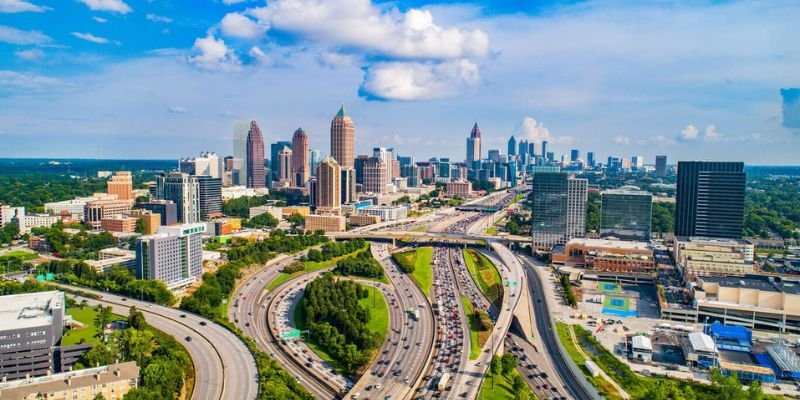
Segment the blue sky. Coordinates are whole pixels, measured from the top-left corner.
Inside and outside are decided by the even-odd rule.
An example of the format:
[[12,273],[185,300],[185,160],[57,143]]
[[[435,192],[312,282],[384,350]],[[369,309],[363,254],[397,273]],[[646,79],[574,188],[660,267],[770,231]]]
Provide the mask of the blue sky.
[[744,2],[640,2],[470,1],[248,0],[0,0],[0,157],[178,158],[207,150],[229,155],[233,119],[259,120],[267,143],[288,139],[299,125],[309,132],[311,147],[329,152],[329,121],[343,101],[356,124],[357,152],[364,153],[377,146],[394,147],[402,154],[418,157],[447,156],[460,161],[465,155],[465,139],[476,120],[482,128],[485,149],[502,148],[510,135],[535,141],[548,140],[558,156],[574,148],[594,152],[598,157],[644,155],[648,163],[659,153],[675,159],[741,160],[751,164],[796,164],[800,140],[800,5],[796,1]]

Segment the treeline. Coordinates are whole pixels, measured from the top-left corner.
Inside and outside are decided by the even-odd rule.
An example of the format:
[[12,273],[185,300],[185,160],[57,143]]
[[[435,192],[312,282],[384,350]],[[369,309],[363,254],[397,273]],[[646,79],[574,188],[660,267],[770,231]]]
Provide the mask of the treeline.
[[212,319],[219,316],[219,307],[223,300],[229,297],[235,287],[236,280],[241,276],[241,270],[252,264],[263,264],[273,258],[279,253],[294,253],[309,247],[327,242],[328,238],[319,233],[290,236],[286,235],[282,230],[274,230],[269,237],[261,241],[249,242],[234,247],[226,252],[230,262],[222,266],[214,273],[204,273],[203,278],[203,283],[192,295],[183,299],[180,308],[197,313]]
[[747,236],[756,236],[769,239],[771,232],[783,238],[800,239],[800,193],[800,178],[758,178],[748,183],[751,189],[746,193],[744,233]]
[[652,205],[651,231],[661,234],[670,233],[674,232],[675,203],[669,202],[653,202]]
[[39,282],[31,280],[27,280],[21,283],[14,280],[0,280],[0,296],[47,291],[52,289],[45,285]]
[[415,269],[416,250],[407,251],[396,253],[392,253],[392,258],[399,266],[402,271],[406,273],[414,273]]
[[577,300],[572,289],[570,280],[569,279],[569,275],[563,273],[560,278],[560,283],[562,287],[563,293],[564,291],[565,300],[569,306],[575,307],[577,304]]
[[378,346],[380,340],[379,335],[368,330],[366,324],[371,318],[369,310],[359,304],[359,300],[369,297],[369,290],[355,282],[348,280],[335,280],[331,274],[327,274],[307,284],[301,304],[302,311],[311,336],[324,350],[340,363],[346,372],[353,373],[370,360],[370,350]]
[[308,202],[308,196],[303,196],[285,191],[271,191],[269,194],[261,196],[245,196],[229,200],[223,204],[223,213],[227,216],[234,216],[242,218],[249,218],[249,208],[264,205],[271,201],[277,201],[276,206],[296,205],[304,202]]
[[279,222],[272,214],[268,213],[264,213],[251,218],[242,220],[242,226],[250,228],[273,228],[277,226]]
[[84,260],[89,259],[97,259],[99,251],[105,248],[112,247],[117,245],[117,239],[111,234],[107,232],[89,233],[86,226],[82,225],[77,225],[80,229],[79,233],[71,234],[64,232],[65,227],[61,221],[49,228],[41,227],[32,229],[33,234],[45,238],[58,256],[64,258],[72,258]]
[[41,264],[37,268],[37,273],[54,273],[60,282],[78,286],[86,287],[102,291],[107,291],[160,304],[170,305],[176,301],[172,293],[163,282],[156,280],[145,280],[137,279],[131,271],[121,266],[112,266],[107,273],[97,272],[85,263],[80,261],[64,260],[51,260]]
[[4,188],[0,192],[0,203],[6,204],[18,207],[26,207],[26,212],[44,212],[44,203],[88,196],[97,192],[106,192],[106,180],[96,179],[76,179],[65,176],[46,174],[37,174],[31,173],[12,176],[4,175],[0,176],[0,187]]
[[354,256],[345,258],[338,261],[336,268],[332,271],[338,275],[352,275],[370,278],[381,278],[385,275],[382,266],[372,257],[371,253],[365,251]]
[[366,247],[366,240],[359,238],[340,242],[330,242],[323,244],[322,249],[310,249],[306,257],[307,261],[320,262],[330,260],[334,258],[348,254]]
[[513,214],[508,217],[505,227],[506,231],[513,235],[529,235],[531,231],[531,218],[525,218],[517,214]]

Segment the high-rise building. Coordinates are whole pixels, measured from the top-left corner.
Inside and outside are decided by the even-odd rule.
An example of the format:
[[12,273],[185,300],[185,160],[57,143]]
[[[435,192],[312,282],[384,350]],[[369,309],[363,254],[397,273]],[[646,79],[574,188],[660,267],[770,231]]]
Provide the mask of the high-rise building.
[[247,159],[247,188],[264,188],[266,185],[266,173],[264,159],[264,143],[261,131],[255,120],[250,122],[250,128],[248,132],[246,149]]
[[542,157],[546,159],[549,159],[548,154],[548,141],[542,141],[541,149],[542,153]]
[[392,164],[393,156],[392,149],[378,148],[373,148],[373,157],[379,158],[386,164],[387,168],[386,179],[386,183],[391,183],[391,178],[392,178],[390,169]]
[[469,137],[467,139],[467,148],[466,161],[468,166],[472,166],[474,162],[481,159],[481,131],[476,122],[473,127]]
[[663,155],[658,155],[660,156],[656,156],[655,172],[656,176],[662,177],[666,176],[667,172],[667,156]]
[[532,158],[535,156],[535,143],[532,141],[528,143],[528,150],[527,154]]
[[341,168],[341,182],[340,186],[341,194],[341,203],[344,204],[351,203],[355,202],[356,196],[356,176],[354,168]]
[[587,152],[587,163],[588,167],[593,168],[595,165],[595,161],[594,152]]
[[675,236],[681,236],[740,239],[742,235],[743,226],[746,177],[743,162],[678,161],[678,168],[675,223]]
[[316,207],[317,213],[322,214],[340,214],[341,210],[341,168],[336,160],[333,157],[329,156],[322,160],[318,167],[317,176],[317,184]]
[[132,189],[133,183],[131,172],[127,171],[117,171],[107,183],[107,193],[111,195],[116,195],[118,200],[125,200],[133,202],[134,198]]
[[580,156],[580,151],[577,149],[572,149],[570,155],[570,162],[577,162]]
[[353,120],[346,114],[344,104],[342,104],[340,109],[331,122],[331,156],[337,161],[338,165],[344,168],[354,168],[354,164],[355,152],[354,148],[355,140],[355,129]]
[[279,156],[280,152],[285,148],[292,148],[292,141],[278,141],[270,144],[270,157],[268,161],[270,171],[267,173],[267,177],[270,181],[274,181],[279,180],[280,163]]
[[489,150],[488,151],[488,159],[491,161],[495,162],[499,162],[500,160],[500,150],[498,149],[491,149]]
[[585,233],[585,221],[588,180],[572,178],[562,172],[545,172],[534,174],[532,198],[533,198],[532,243],[535,248],[548,250],[557,245],[564,244],[570,239],[577,237],[583,237]]
[[546,156],[547,161],[552,162],[555,160],[554,152],[547,152],[547,158]]
[[382,194],[387,192],[387,181],[386,177],[387,173],[387,165],[380,157],[371,157],[364,163],[363,182],[364,192]]
[[[62,338],[63,333],[66,307],[64,292],[58,291],[41,292],[11,295],[0,297],[0,313],[3,317],[0,329],[0,375],[3,381],[51,374],[59,371],[59,366],[54,353]],[[5,399],[5,391],[0,393]]]
[[526,163],[529,155],[528,152],[528,144],[527,140],[519,140],[518,145],[517,154],[519,159],[522,163]]
[[178,223],[177,205],[173,201],[165,200],[154,200],[144,203],[137,203],[136,206],[141,209],[149,211],[160,216],[160,226],[166,226],[173,225]]
[[202,152],[199,157],[183,158],[179,161],[180,171],[192,175],[206,175],[215,178],[221,178],[220,158],[213,152]]
[[310,159],[310,175],[315,176],[316,174],[317,167],[321,161],[322,159],[322,154],[320,150],[311,150],[309,151]]
[[232,171],[234,168],[234,160],[235,160],[233,156],[227,156],[224,158],[223,165],[223,170],[226,171]]
[[200,204],[200,187],[199,182],[196,176],[191,176],[184,173],[165,173],[157,177],[156,184],[155,199],[162,200],[170,200],[176,204],[178,222],[183,223],[196,223],[201,221]]
[[[130,212],[133,201],[121,200],[101,199],[87,202],[84,208],[84,222],[90,224],[93,228],[98,229],[102,226],[102,220],[105,219],[110,218],[116,215],[126,214]],[[24,228],[24,224],[20,226]]]
[[512,135],[509,139],[508,142],[508,150],[507,154],[510,156],[514,156],[517,155],[517,142],[516,138]]
[[277,157],[278,165],[277,176],[278,180],[281,184],[290,185],[295,182],[293,182],[292,166],[293,156],[293,150],[285,146],[278,154],[278,159]]
[[644,166],[644,160],[643,156],[639,155],[636,155],[631,157],[631,167],[637,170],[643,168]]
[[354,163],[355,167],[354,167],[356,175],[356,183],[363,185],[363,180],[364,166],[366,162],[370,157],[367,155],[359,155],[355,158]]
[[615,237],[628,240],[650,240],[651,232],[652,204],[652,195],[648,192],[642,191],[635,187],[627,186],[619,189],[603,191],[601,195],[601,214],[600,235],[606,237]]
[[299,187],[304,187],[306,182],[310,176],[310,158],[308,138],[307,134],[302,128],[298,128],[293,134],[292,147],[292,186]]
[[213,177],[206,175],[196,176],[199,187],[199,198],[200,216],[202,220],[208,220],[222,215],[222,179]]
[[247,139],[250,123],[245,120],[238,120],[233,122],[233,171],[234,183],[235,185],[244,186],[247,184]]
[[206,223],[193,223],[159,228],[158,232],[154,235],[143,236],[137,239],[135,244],[136,258],[136,277],[140,279],[153,280],[159,280],[165,283],[169,289],[188,285],[199,279],[202,275],[202,236],[206,229]]

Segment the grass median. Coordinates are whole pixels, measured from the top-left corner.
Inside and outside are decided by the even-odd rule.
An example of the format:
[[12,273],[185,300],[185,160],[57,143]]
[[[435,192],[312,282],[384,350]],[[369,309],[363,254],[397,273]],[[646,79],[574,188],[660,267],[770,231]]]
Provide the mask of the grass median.
[[503,290],[500,275],[497,269],[489,259],[478,251],[474,249],[464,249],[463,254],[468,270],[478,285],[481,290],[487,297],[492,304],[499,307],[502,303]]
[[492,385],[492,378],[491,374],[487,374],[477,398],[479,400],[504,400],[524,398],[531,399],[538,399],[526,383],[520,394],[516,393],[512,386],[512,382],[515,376],[522,376],[515,370],[507,375],[499,374],[494,377],[494,385]]
[[421,247],[415,250],[393,254],[393,259],[401,265],[401,269],[405,271],[411,271],[410,276],[422,290],[426,297],[430,298],[430,294],[433,281],[433,276],[431,263],[432,261],[433,247]]
[[304,262],[304,270],[292,273],[281,272],[277,277],[270,282],[266,289],[270,291],[280,286],[287,281],[299,275],[312,272],[329,267],[335,266],[338,261],[345,258],[353,256],[369,249],[368,245],[363,248],[351,253],[340,256],[329,260],[317,262],[309,261]]

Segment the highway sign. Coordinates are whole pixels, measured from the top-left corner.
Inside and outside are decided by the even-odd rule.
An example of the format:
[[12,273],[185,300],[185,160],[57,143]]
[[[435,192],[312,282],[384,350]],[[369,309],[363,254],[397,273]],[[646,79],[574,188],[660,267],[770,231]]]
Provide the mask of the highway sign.
[[301,331],[300,331],[296,329],[292,329],[294,330],[287,331],[282,333],[281,336],[283,339],[296,338],[300,336]]

